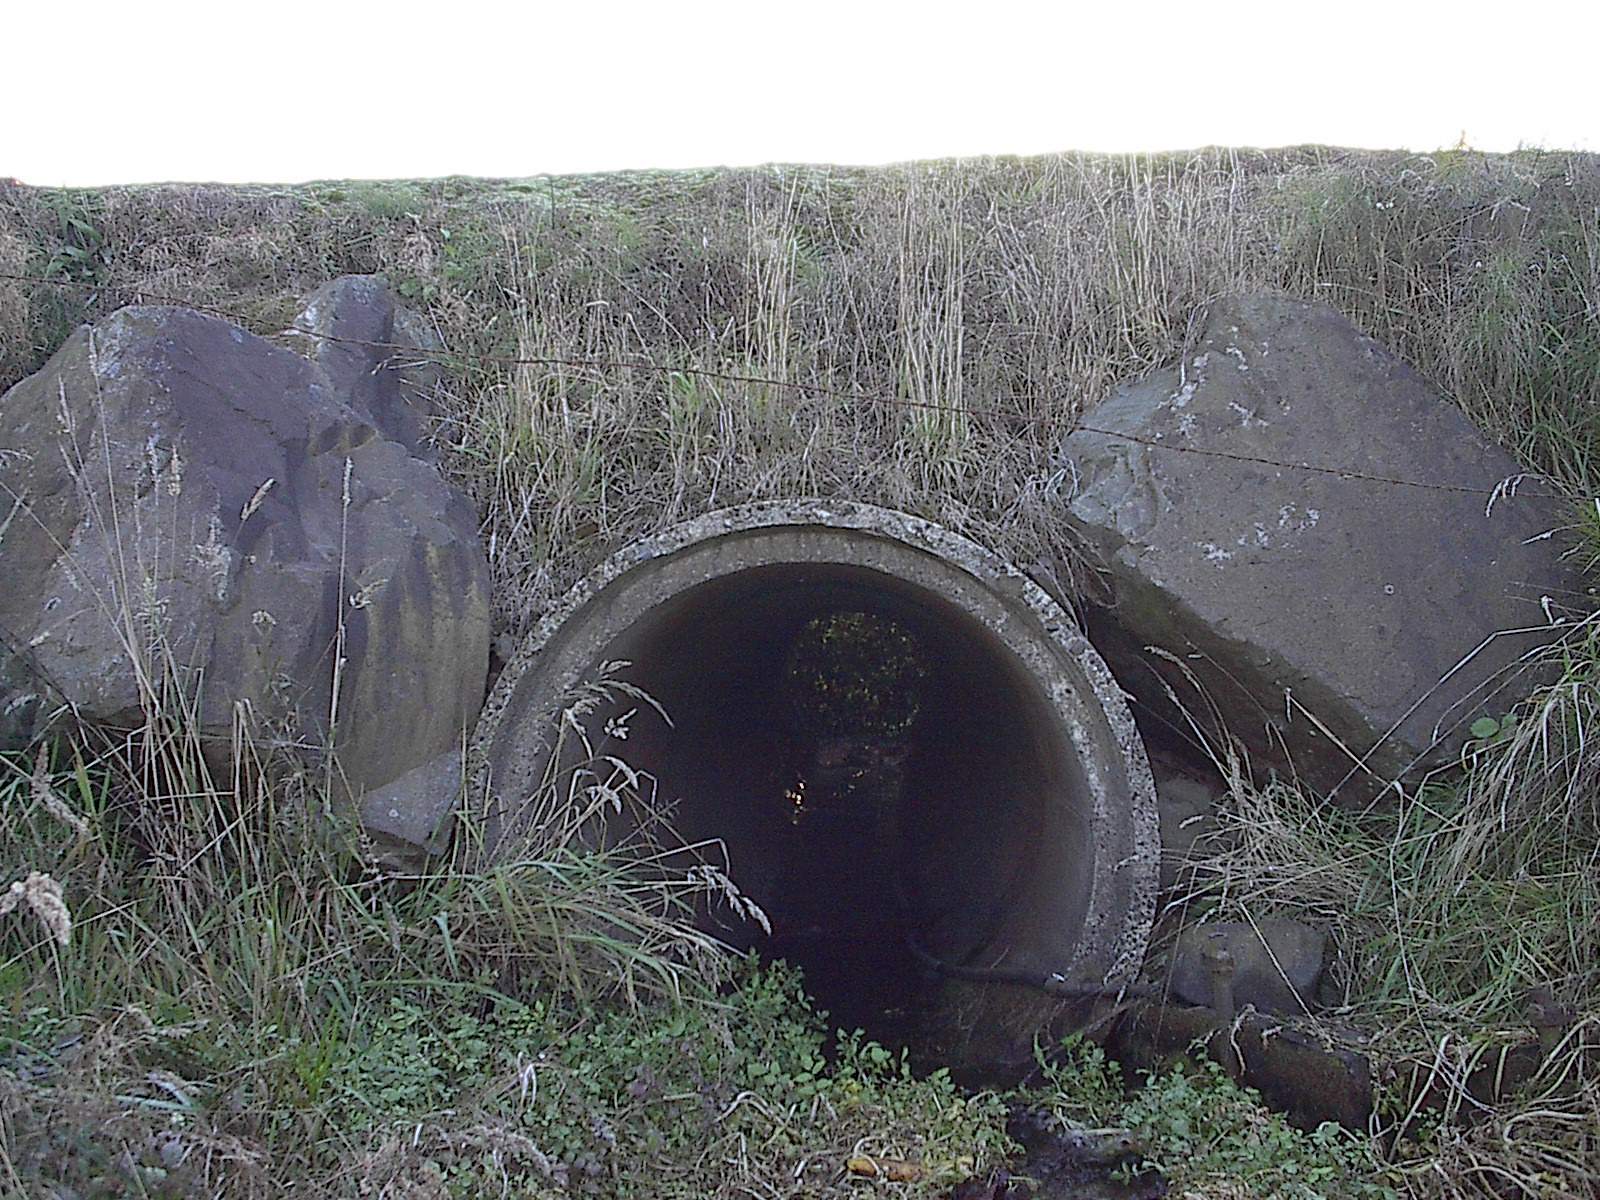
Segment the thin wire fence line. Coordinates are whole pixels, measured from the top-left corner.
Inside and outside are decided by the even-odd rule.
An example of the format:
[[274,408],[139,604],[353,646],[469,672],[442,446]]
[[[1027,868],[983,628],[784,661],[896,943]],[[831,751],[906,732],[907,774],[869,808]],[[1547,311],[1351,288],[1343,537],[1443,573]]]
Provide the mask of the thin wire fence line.
[[[1027,416],[998,409],[913,400],[884,393],[834,389],[825,385],[696,367],[608,357],[514,356],[419,347],[407,344],[359,339],[295,327],[282,331],[279,336],[293,336],[432,359],[450,359],[502,366],[536,366],[602,370],[637,370],[786,389],[845,401],[933,411],[963,416],[989,417],[1009,424],[1048,425],[1057,418]],[[1372,473],[1355,468],[1290,461],[1232,451],[1187,445],[1094,426],[1078,420],[1066,432],[1085,432],[1158,450],[1191,454],[1253,465],[1331,476],[1345,480],[1488,497],[1493,501],[1513,498],[1572,503],[1583,498],[1560,493],[1519,491],[1517,484],[1537,474],[1529,471],[1508,477],[1490,488],[1440,483]],[[124,291],[149,300],[211,314],[244,326],[249,320],[233,310],[127,287],[110,289]],[[0,280],[99,291],[103,284],[0,272]]]

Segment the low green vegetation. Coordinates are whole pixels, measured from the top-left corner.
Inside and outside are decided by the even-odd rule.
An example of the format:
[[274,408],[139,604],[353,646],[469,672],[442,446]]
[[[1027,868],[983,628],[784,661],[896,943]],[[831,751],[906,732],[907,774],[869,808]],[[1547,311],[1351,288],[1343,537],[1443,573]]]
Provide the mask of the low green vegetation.
[[786,665],[784,686],[799,717],[800,727],[818,736],[852,733],[891,738],[905,735],[920,712],[927,669],[924,650],[909,630],[895,621],[861,612],[847,611],[812,619],[794,640]]
[[[3,866],[18,899],[0,919],[0,1190],[19,1195],[124,1196],[680,1196],[832,1193],[852,1153],[916,1159],[926,1196],[998,1158],[1006,1144],[998,1099],[961,1094],[943,1074],[914,1079],[902,1057],[854,1035],[832,1045],[792,971],[740,959],[695,928],[694,905],[742,903],[731,882],[701,862],[683,866],[660,816],[589,761],[549,787],[516,854],[476,867],[472,822],[462,822],[454,858],[427,876],[385,874],[294,802],[296,781],[246,772],[247,786],[219,785],[187,740],[153,710],[144,736],[50,762],[4,759]],[[629,835],[598,851],[582,833],[598,815],[626,814]]]
[[1204,1060],[1149,1074],[1131,1094],[1121,1073],[1098,1046],[1073,1038],[1055,1055],[1041,1058],[1043,1084],[1033,1098],[1068,1128],[1124,1130],[1134,1152],[1121,1174],[1157,1169],[1177,1194],[1213,1197],[1277,1197],[1283,1200],[1378,1200],[1395,1196],[1369,1140],[1329,1122],[1312,1131],[1300,1131],[1265,1106],[1258,1095],[1232,1081],[1215,1062]]
[[[30,760],[6,758],[0,822],[11,905],[0,921],[0,1168],[19,1195],[239,1195],[562,1196],[842,1195],[869,1184],[847,1172],[852,1159],[914,1165],[895,1194],[936,1196],[1007,1157],[1006,1104],[1048,1108],[1068,1129],[1126,1129],[1138,1151],[1127,1169],[1159,1168],[1182,1194],[1225,1196],[1495,1196],[1510,1178],[1525,1196],[1567,1196],[1593,1172],[1596,1012],[1584,1007],[1541,1074],[1495,1103],[1472,1098],[1468,1075],[1526,1036],[1525,992],[1536,981],[1593,996],[1600,904],[1594,872],[1596,759],[1590,740],[1600,659],[1593,639],[1568,642],[1566,672],[1473,747],[1457,777],[1378,814],[1337,815],[1280,782],[1253,787],[1236,760],[1228,822],[1192,870],[1190,903],[1220,915],[1302,914],[1336,929],[1347,1017],[1369,1031],[1381,1102],[1378,1142],[1331,1129],[1300,1133],[1204,1061],[1128,1084],[1093,1046],[1074,1043],[1043,1055],[1041,1079],[1016,1097],[964,1093],[941,1074],[913,1076],[901,1055],[853,1036],[832,1043],[793,971],[735,958],[695,928],[697,905],[744,903],[729,880],[673,858],[670,828],[609,772],[552,782],[521,850],[490,867],[477,862],[472,821],[462,822],[453,858],[426,876],[392,876],[326,832],[313,789],[262,768],[220,785],[178,720],[155,708],[138,736]],[[636,832],[601,853],[580,836],[588,821],[623,806]]]
[[[1005,1131],[1008,1097],[959,1090],[942,1071],[915,1076],[903,1055],[853,1035],[832,1038],[794,971],[717,950],[690,923],[690,900],[738,900],[729,883],[667,868],[658,852],[666,831],[603,852],[586,849],[576,833],[590,812],[553,820],[508,863],[480,872],[461,857],[429,877],[385,877],[262,792],[221,789],[173,742],[156,739],[154,762],[125,745],[55,765],[5,760],[5,867],[17,878],[26,864],[60,890],[68,931],[25,903],[0,924],[0,1103],[6,1116],[0,1176],[13,1194],[85,1198],[239,1196],[564,1197],[845,1196],[888,1185],[896,1196],[942,1196],[1016,1151]],[[1301,1135],[1211,1067],[1168,1073],[1130,1094],[1096,1048],[1075,1043],[1043,1057],[1043,1085],[1008,1101],[1052,1109],[1068,1128],[1128,1127],[1141,1151],[1129,1167],[1159,1167],[1178,1186],[1234,1188],[1205,1195],[1387,1196],[1366,1141],[1331,1129]],[[862,1163],[893,1164],[905,1177],[891,1186],[862,1175]],[[139,788],[144,804],[124,807],[127,787]]]

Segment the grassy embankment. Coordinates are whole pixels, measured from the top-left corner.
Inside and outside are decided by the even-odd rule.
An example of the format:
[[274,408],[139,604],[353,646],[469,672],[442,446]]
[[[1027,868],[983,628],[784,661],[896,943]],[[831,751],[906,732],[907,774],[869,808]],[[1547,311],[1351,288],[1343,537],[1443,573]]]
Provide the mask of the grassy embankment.
[[[500,631],[509,636],[615,542],[713,505],[801,492],[848,496],[923,513],[1026,562],[1074,559],[1062,539],[1052,453],[1075,416],[1116,381],[1171,360],[1205,299],[1258,284],[1330,301],[1411,360],[1518,457],[1572,492],[1576,514],[1600,489],[1600,162],[1585,156],[1379,156],[1310,151],[1154,159],[1061,159],[843,171],[794,170],[539,181],[43,192],[0,187],[0,268],[77,286],[0,283],[0,387],[35,369],[75,323],[152,295],[221,307],[264,335],[282,330],[302,293],[338,272],[382,271],[436,324],[453,355],[442,405],[448,466],[485,513]],[[780,973],[725,995],[731,964],[670,914],[710,883],[576,850],[562,818],[516,862],[486,872],[467,861],[403,888],[312,835],[315,790],[208,777],[173,703],[152,686],[148,724],[129,739],[58,748],[49,773],[7,764],[1,883],[39,870],[59,882],[75,926],[65,946],[20,910],[0,928],[0,1002],[4,1007],[2,1187],[33,1188],[54,1168],[83,1195],[201,1187],[414,1196],[587,1187],[601,1194],[825,1194],[851,1149],[921,1158],[929,1173],[896,1189],[932,1193],[1001,1144],[994,1101],[902,1075],[891,1055],[861,1046],[826,1064],[818,1030]],[[1383,1121],[1415,1132],[1391,1154],[1392,1185],[1418,1195],[1576,1194],[1593,1187],[1600,1086],[1595,1077],[1600,761],[1594,730],[1600,651],[1590,624],[1569,640],[1560,684],[1540,693],[1438,785],[1384,813],[1339,818],[1288,786],[1235,772],[1223,840],[1195,865],[1186,902],[1224,913],[1310,913],[1337,931],[1350,1018],[1374,1031],[1385,1078]],[[1366,1153],[1294,1142],[1251,1105],[1178,1075],[1130,1108],[1086,1074],[1046,1097],[1081,1124],[1135,1122],[1197,1195],[1339,1194],[1342,1184],[1261,1178],[1267,1161],[1350,1177]],[[1483,1112],[1465,1100],[1464,1074],[1497,1047],[1527,1036],[1523,994],[1541,982],[1580,1006],[1581,1020],[1542,1077]],[[1409,1069],[1431,1071],[1458,1124],[1406,1111]],[[1186,1153],[1184,1138],[1239,1119],[1238,1156],[1222,1163]],[[659,367],[494,364],[477,355],[646,363]],[[810,391],[712,379],[694,369],[820,385]],[[859,390],[939,405],[901,408],[827,394]]]

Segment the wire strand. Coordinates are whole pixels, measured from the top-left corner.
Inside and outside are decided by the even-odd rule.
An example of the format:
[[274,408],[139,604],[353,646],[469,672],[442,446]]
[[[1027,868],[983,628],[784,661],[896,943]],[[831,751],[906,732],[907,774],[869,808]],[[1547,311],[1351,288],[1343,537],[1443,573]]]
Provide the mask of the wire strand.
[[[854,389],[845,391],[819,384],[704,368],[598,356],[514,356],[419,347],[406,344],[353,338],[293,327],[281,334],[414,356],[507,366],[536,366],[605,370],[637,370],[778,388],[853,402],[992,418],[1009,424],[1047,425],[1056,419],[1048,417],[1031,417],[994,408],[949,405]],[[1451,484],[1377,474],[1350,467],[1290,461],[1222,449],[1185,445],[1121,431],[1102,428],[1077,420],[1065,433],[1085,432],[1161,451],[1192,454],[1235,462],[1334,477],[1345,480],[1488,497],[1492,500],[1515,497],[1565,503],[1577,502],[1581,497],[1554,492],[1521,492],[1517,486],[1533,472],[1510,476],[1490,488]],[[224,317],[241,326],[248,324],[244,316],[223,308],[130,287],[116,288],[142,298]],[[103,290],[103,284],[0,271],[0,280],[94,291]]]

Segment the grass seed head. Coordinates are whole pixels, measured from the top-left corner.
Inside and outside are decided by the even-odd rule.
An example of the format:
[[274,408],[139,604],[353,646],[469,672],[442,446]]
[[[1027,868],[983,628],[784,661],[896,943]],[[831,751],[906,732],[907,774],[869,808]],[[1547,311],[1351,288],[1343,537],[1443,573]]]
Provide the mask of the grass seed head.
[[32,911],[55,941],[64,948],[70,944],[72,925],[71,914],[64,900],[61,885],[49,875],[31,870],[25,879],[14,881],[4,895],[0,897],[0,917],[24,905]]

